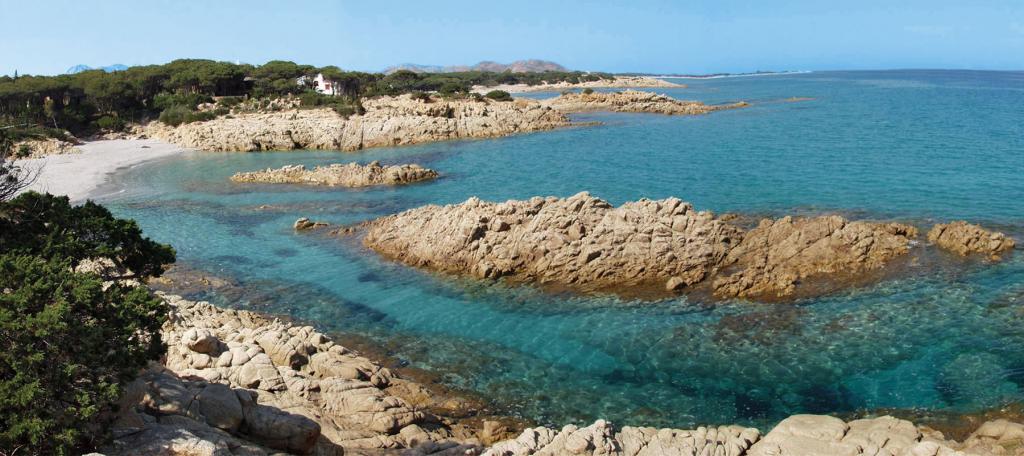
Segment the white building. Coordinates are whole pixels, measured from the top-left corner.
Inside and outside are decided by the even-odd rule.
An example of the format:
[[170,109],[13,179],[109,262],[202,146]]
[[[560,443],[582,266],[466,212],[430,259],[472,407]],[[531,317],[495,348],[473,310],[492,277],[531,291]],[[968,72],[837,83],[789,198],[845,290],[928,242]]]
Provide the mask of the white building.
[[[338,95],[340,91],[335,82],[325,79],[322,73],[318,73],[316,77],[312,79],[314,90],[320,94],[329,95]],[[301,86],[305,86],[307,83],[307,79],[305,75],[297,79],[297,83]]]

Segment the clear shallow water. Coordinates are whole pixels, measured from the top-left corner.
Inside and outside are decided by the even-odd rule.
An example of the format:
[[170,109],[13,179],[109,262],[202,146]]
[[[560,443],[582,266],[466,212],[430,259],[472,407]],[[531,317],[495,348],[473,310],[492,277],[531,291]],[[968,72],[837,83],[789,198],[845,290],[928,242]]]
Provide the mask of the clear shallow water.
[[[136,218],[150,236],[176,246],[181,262],[239,281],[247,291],[241,296],[209,296],[222,305],[289,314],[328,329],[363,335],[379,341],[395,356],[438,374],[449,385],[480,392],[500,411],[545,423],[585,422],[600,417],[622,423],[687,427],[698,424],[743,423],[765,426],[791,413],[906,408],[968,412],[1024,399],[1024,256],[1019,252],[1000,264],[942,261],[940,267],[918,266],[909,276],[823,298],[782,305],[731,302],[714,305],[684,298],[654,302],[626,301],[610,296],[549,295],[532,289],[436,276],[382,260],[353,242],[292,232],[291,223],[301,215],[343,225],[426,204],[460,202],[471,196],[497,200],[545,195],[568,196],[585,189],[616,204],[635,199],[677,196],[703,209],[762,214],[839,212],[861,218],[896,218],[926,226],[933,221],[964,218],[1024,237],[1024,73],[929,72],[834,73],[687,81],[688,89],[658,90],[677,97],[715,103],[747,100],[753,107],[700,117],[612,114],[578,116],[605,125],[487,140],[452,142],[360,152],[196,153],[143,165],[118,175],[102,199],[119,215]],[[416,162],[442,172],[439,181],[403,187],[360,190],[233,184],[226,180],[232,173],[294,163],[371,162]]]

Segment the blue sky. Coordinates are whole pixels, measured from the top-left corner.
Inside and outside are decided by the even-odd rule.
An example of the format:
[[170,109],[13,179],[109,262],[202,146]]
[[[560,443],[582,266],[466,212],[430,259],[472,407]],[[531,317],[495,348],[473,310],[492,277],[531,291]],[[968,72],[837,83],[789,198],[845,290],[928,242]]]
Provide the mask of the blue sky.
[[803,70],[913,68],[1024,69],[1024,0],[936,0],[764,1],[746,0],[672,1],[641,0],[629,1],[388,1],[384,0],[277,2],[255,0],[179,1],[113,0],[102,1],[0,0],[0,74],[57,74],[74,65],[147,64],[188,57],[259,63],[275,59],[369,71],[404,62],[442,65],[538,58],[585,70],[694,73],[792,69]]

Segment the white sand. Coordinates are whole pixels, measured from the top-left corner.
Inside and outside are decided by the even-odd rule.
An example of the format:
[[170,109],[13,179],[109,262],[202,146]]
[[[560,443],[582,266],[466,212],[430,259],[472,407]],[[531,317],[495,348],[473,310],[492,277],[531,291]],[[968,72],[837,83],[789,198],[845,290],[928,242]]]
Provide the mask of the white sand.
[[74,202],[81,202],[105,182],[111,174],[120,169],[131,167],[147,161],[181,153],[187,150],[158,140],[105,140],[91,142],[78,146],[82,153],[72,154],[53,155],[37,159],[18,160],[17,164],[32,169],[39,169],[39,176],[28,189],[58,195],[66,195]]

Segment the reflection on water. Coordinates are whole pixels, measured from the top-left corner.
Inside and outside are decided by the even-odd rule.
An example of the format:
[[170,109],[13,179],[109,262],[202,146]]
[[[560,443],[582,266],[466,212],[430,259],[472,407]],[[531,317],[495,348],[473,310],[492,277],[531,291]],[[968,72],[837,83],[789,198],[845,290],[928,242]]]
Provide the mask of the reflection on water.
[[[695,296],[647,302],[602,295],[551,294],[529,287],[435,275],[382,260],[360,246],[357,238],[293,232],[292,221],[303,216],[349,225],[424,204],[460,202],[473,195],[492,201],[543,195],[569,196],[585,189],[612,202],[678,196],[702,209],[758,215],[841,213],[853,218],[904,219],[925,226],[933,221],[966,218],[1024,239],[1024,161],[1024,128],[1018,116],[1024,97],[1011,73],[889,72],[885,73],[817,73],[787,76],[687,81],[691,88],[656,91],[712,103],[742,99],[777,101],[701,117],[592,113],[578,118],[605,125],[496,139],[453,142],[360,152],[197,153],[140,166],[118,177],[105,192],[125,190],[107,201],[117,214],[136,218],[149,236],[175,245],[184,263],[230,279],[237,287],[196,293],[220,305],[284,314],[377,341],[388,354],[436,373],[446,384],[479,392],[502,412],[553,425],[604,417],[620,423],[680,426],[737,422],[764,425],[797,411],[849,413],[884,408],[968,412],[1024,399],[1024,320],[1024,256],[1019,253],[998,264],[927,256],[909,272],[875,285],[791,304],[708,303]],[[444,178],[423,185],[355,190],[284,185],[237,185],[226,179],[235,172],[286,165],[374,160],[390,163],[416,162],[440,171]],[[776,102],[792,97],[813,98],[797,103]]]

